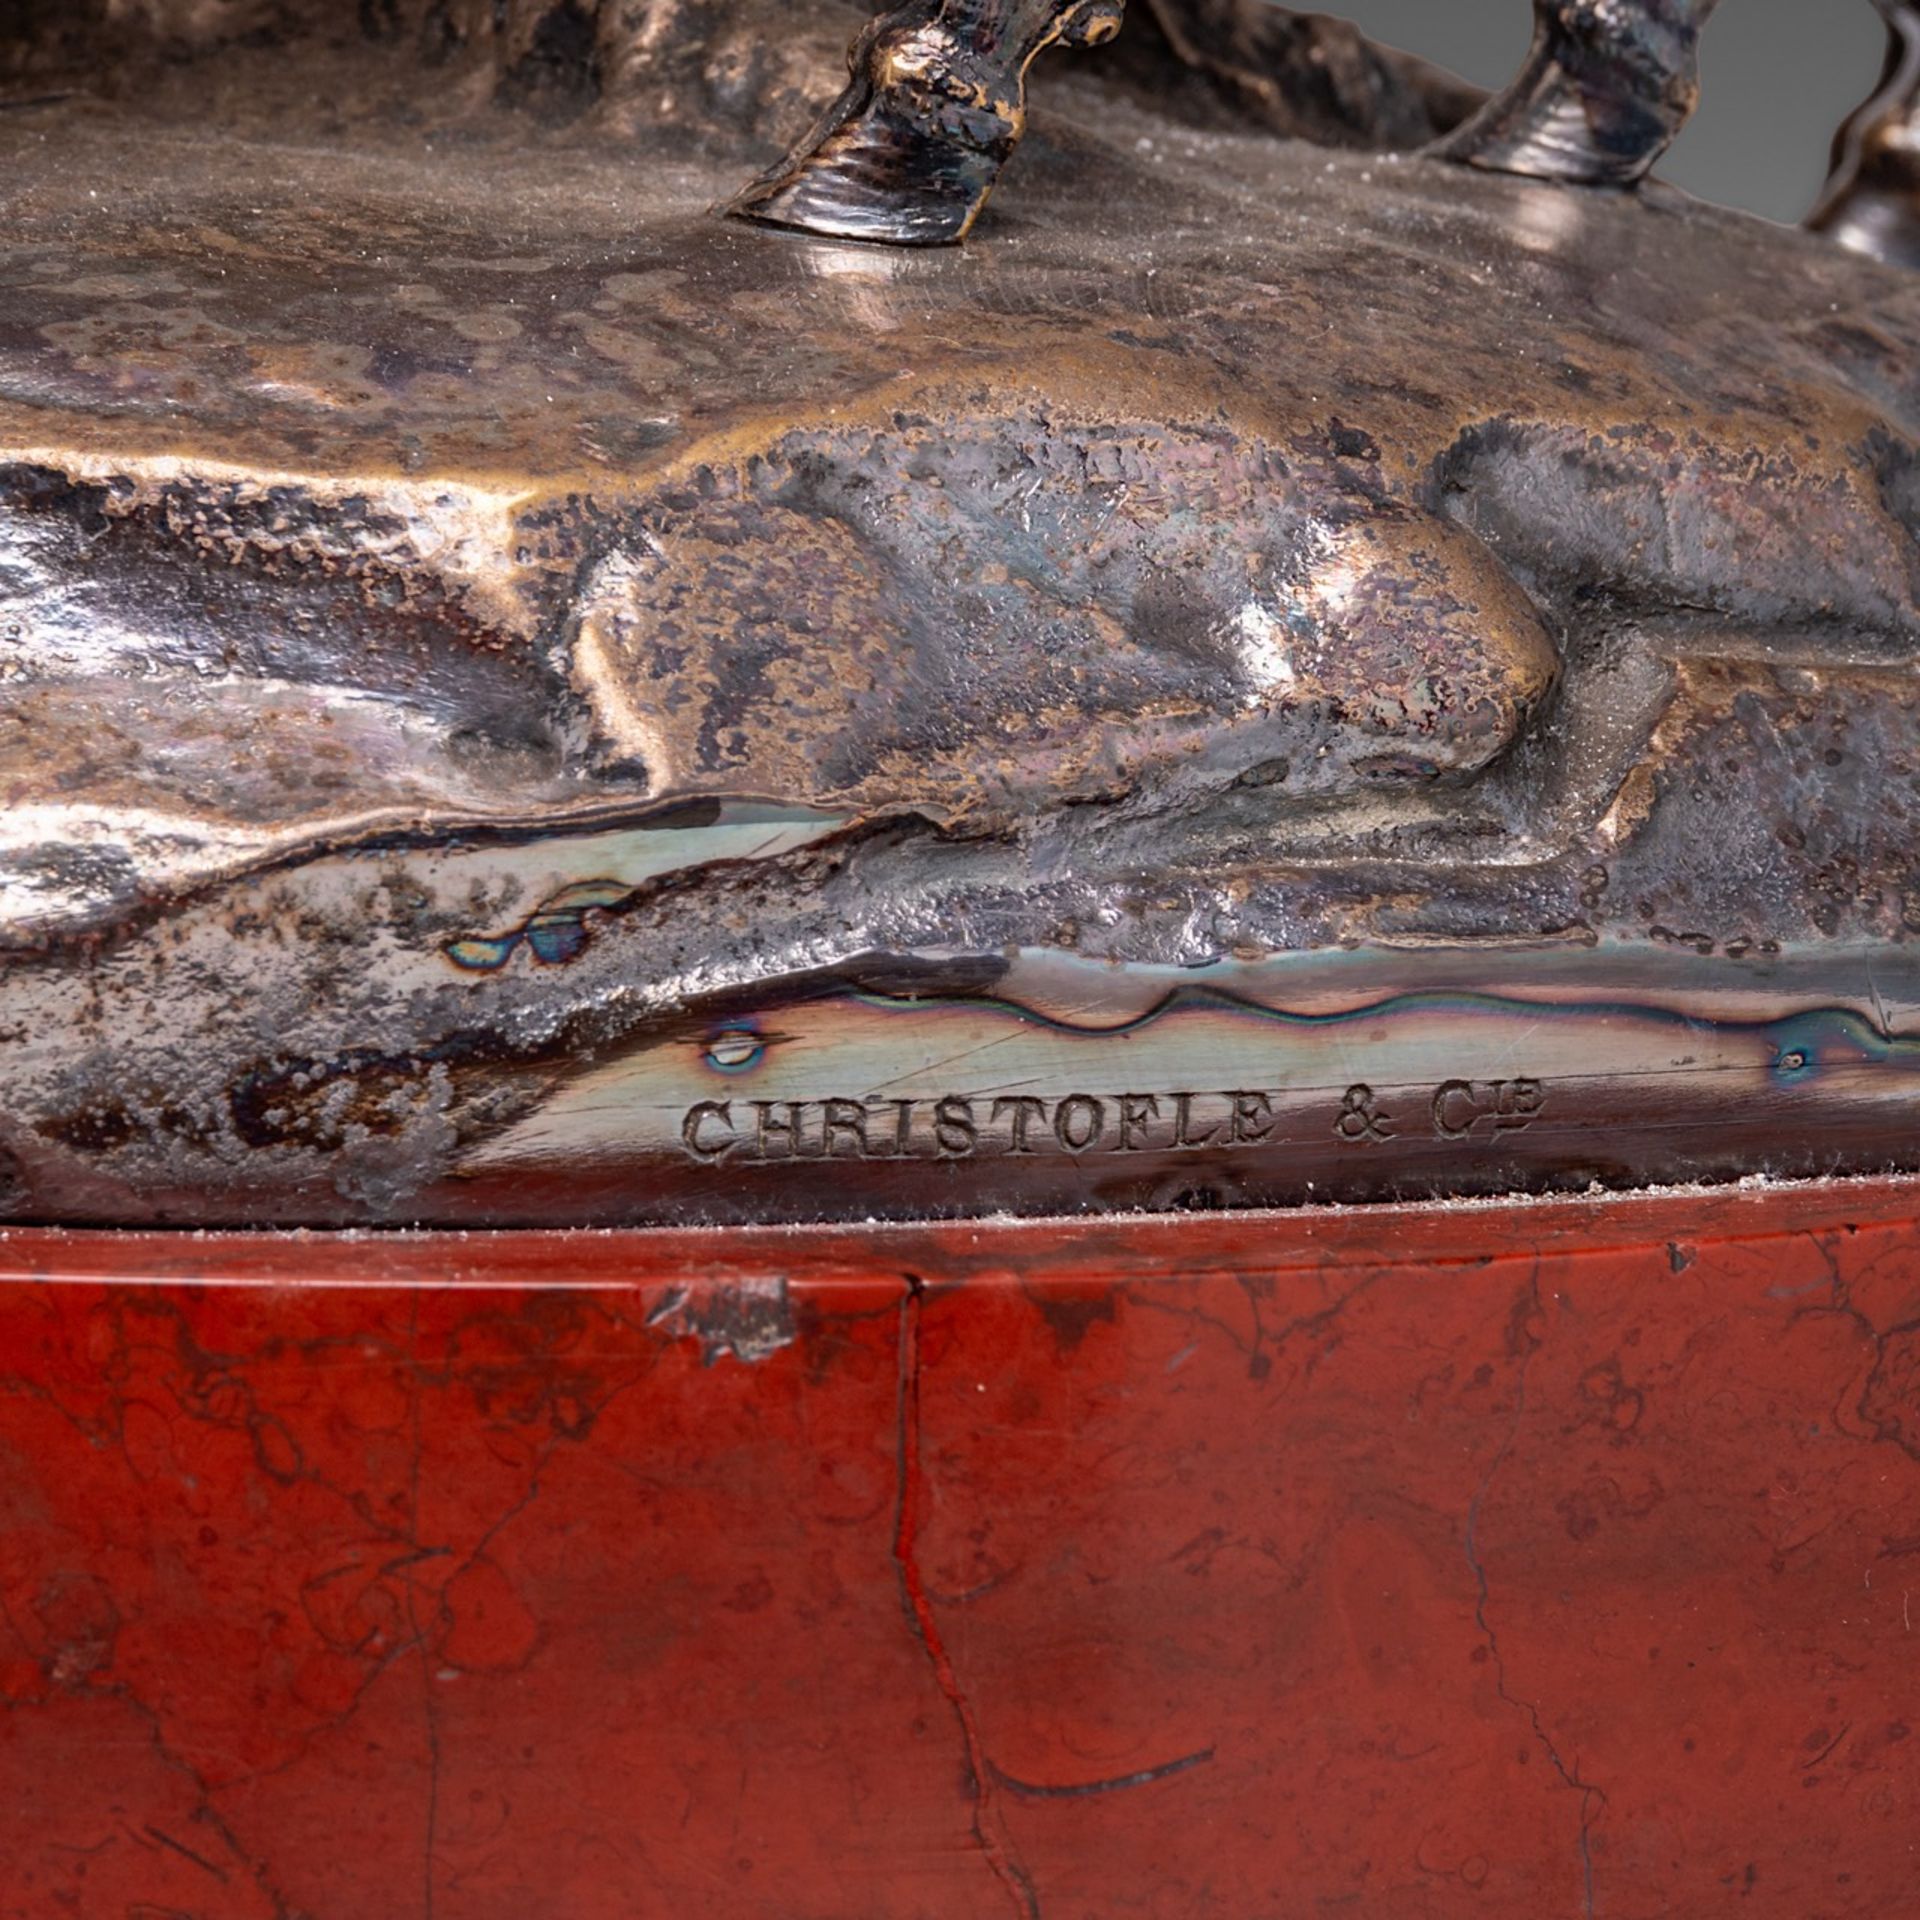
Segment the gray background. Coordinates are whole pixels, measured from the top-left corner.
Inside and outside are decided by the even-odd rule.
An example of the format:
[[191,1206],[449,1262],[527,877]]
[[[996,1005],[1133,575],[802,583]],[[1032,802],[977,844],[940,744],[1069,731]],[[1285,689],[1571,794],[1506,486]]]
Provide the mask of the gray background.
[[[1869,0],[1724,0],[1703,41],[1704,101],[1700,112],[1663,167],[1663,177],[1701,196],[1785,221],[1803,216],[1824,178],[1830,139],[1848,112],[1871,92],[1879,77],[1886,44],[1885,31]],[[1484,85],[1497,85],[1514,74],[1530,40],[1532,10],[1527,0],[1306,0],[1321,10],[1351,18],[1378,39],[1421,53]]]

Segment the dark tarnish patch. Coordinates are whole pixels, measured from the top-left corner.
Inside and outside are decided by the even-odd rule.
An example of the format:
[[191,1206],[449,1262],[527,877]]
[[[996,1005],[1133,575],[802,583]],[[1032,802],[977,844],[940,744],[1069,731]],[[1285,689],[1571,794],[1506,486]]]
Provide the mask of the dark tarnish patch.
[[539,13],[530,32],[524,34],[525,46],[501,77],[498,92],[502,103],[557,111],[575,107],[599,94],[601,80],[595,19],[591,10],[583,8],[577,0],[559,0]]
[[0,1221],[24,1210],[27,1199],[27,1185],[26,1176],[17,1155],[4,1145],[0,1145]]
[[[490,1051],[476,1036],[464,1036],[451,1043],[413,1053],[382,1054],[368,1049],[348,1050],[332,1059],[276,1062],[237,1078],[227,1100],[235,1133],[252,1148],[341,1145],[352,1132],[367,1138],[398,1138],[431,1104],[435,1072],[468,1065]],[[88,1115],[87,1123],[95,1135],[120,1117],[109,1108],[106,1122]]]
[[727,1356],[749,1365],[760,1363],[795,1343],[797,1335],[796,1317],[786,1278],[673,1289],[648,1313],[647,1324],[673,1337],[695,1339],[701,1347],[704,1365],[711,1367]]

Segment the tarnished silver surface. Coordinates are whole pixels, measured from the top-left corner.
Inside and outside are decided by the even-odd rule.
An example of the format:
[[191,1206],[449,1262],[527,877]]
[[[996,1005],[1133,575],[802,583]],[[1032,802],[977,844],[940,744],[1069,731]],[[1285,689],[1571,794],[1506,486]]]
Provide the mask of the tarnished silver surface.
[[847,14],[822,0],[732,118],[709,71],[678,96],[693,138],[604,93],[575,120],[462,78],[424,99],[413,54],[385,43],[241,48],[108,102],[80,96],[7,111],[9,221],[0,250],[0,1210],[27,1219],[278,1223],[786,1218],[1343,1197],[1914,1165],[1917,1012],[1920,282],[1834,247],[1648,189],[1636,198],[1273,138],[1257,102],[1150,112],[1122,52],[1082,54],[966,249],[910,254],[747,227],[714,211],[830,88]]

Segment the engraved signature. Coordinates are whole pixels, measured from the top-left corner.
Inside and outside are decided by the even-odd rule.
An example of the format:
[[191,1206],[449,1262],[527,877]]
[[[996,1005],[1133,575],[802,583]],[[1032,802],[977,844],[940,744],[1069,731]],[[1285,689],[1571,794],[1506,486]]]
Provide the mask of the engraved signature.
[[[1062,1154],[1075,1158],[1155,1152],[1237,1152],[1275,1143],[1286,1095],[1245,1089],[1199,1092],[986,1096],[882,1099],[704,1100],[686,1109],[680,1128],[681,1147],[697,1163],[827,1160],[884,1161]],[[1481,1129],[1493,1134],[1525,1129],[1545,1110],[1546,1091],[1538,1080],[1479,1083],[1448,1081],[1428,1101],[1434,1133],[1442,1139],[1465,1140]],[[1361,1084],[1346,1090],[1332,1124],[1339,1138],[1357,1147],[1384,1144],[1397,1138],[1396,1123],[1372,1088]]]

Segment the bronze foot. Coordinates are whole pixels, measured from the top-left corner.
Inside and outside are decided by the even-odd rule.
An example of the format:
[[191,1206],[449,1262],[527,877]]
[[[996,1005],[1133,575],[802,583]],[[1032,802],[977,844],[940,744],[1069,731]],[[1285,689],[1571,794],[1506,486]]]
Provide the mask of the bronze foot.
[[1907,0],[1875,0],[1889,27],[1889,51],[1882,82],[1874,94],[1847,122],[1836,141],[1833,176],[1807,224],[1847,247],[1897,265],[1920,267],[1920,7]]
[[754,221],[840,237],[919,247],[958,242],[971,227],[1026,128],[1025,70],[1040,51],[1056,43],[1090,47],[1108,40],[1120,29],[1125,0],[913,0],[880,16],[859,36],[849,57],[853,81],[823,119],[780,164],[744,191],[728,211]]
[[1492,170],[1567,181],[1624,187],[1636,184],[1657,163],[1690,118],[1699,98],[1697,39],[1719,0],[1534,0],[1537,22],[1534,46],[1518,79],[1436,149],[1449,157]]

